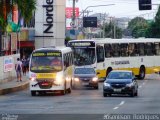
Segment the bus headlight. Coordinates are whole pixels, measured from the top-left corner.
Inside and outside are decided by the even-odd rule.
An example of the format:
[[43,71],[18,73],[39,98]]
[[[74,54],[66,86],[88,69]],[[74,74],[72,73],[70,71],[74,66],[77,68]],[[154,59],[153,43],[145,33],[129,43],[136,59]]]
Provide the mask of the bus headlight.
[[79,78],[74,78],[74,81],[79,82]]
[[97,79],[99,78],[96,77],[92,78],[92,80],[93,82],[97,82],[99,80]]
[[33,77],[30,78],[31,81],[35,81],[37,79]]
[[55,83],[57,84],[61,84],[63,81],[63,77],[61,76],[56,76],[56,80]]

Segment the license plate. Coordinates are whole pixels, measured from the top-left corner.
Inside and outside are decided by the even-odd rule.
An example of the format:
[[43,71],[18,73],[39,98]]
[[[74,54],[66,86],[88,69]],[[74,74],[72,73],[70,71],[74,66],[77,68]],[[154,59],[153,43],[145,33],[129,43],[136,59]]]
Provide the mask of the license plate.
[[121,92],[121,89],[114,89],[114,92]]
[[82,85],[89,85],[89,83],[82,83]]
[[50,84],[48,83],[43,83],[40,85],[44,86],[48,86]]

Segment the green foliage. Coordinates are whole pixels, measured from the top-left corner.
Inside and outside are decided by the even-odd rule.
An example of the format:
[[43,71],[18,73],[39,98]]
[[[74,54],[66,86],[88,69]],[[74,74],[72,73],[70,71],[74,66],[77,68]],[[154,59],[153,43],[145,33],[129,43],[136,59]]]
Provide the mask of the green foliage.
[[[122,38],[122,29],[117,27],[116,24],[114,27],[114,23],[112,22],[108,23],[110,24],[106,23],[105,26],[105,37],[110,38],[114,38],[114,29],[115,31],[116,35],[115,33],[115,38]],[[115,27],[115,29],[113,28]],[[102,29],[103,29],[103,28],[102,27]]]
[[[20,19],[23,18],[24,18],[24,20],[26,23],[29,22],[32,17],[34,12],[36,9],[36,0],[13,0],[13,4],[19,5],[18,6],[18,10],[20,13],[20,15],[18,19],[18,24],[20,23]],[[4,19],[5,14],[4,16],[4,9],[3,9],[5,6],[6,10],[6,16],[8,16],[8,14],[12,11],[13,5],[10,3],[12,3],[11,0],[9,1],[5,4],[3,3],[5,0],[4,1],[0,0],[0,26],[2,29],[2,31],[5,31],[8,24],[7,25],[7,21],[5,17]],[[13,27],[14,31],[17,31],[19,29],[16,25],[12,24],[12,26],[16,26],[17,27]]]
[[155,21],[154,21],[151,23],[150,23],[149,27],[146,32],[146,37],[153,38],[160,38],[160,6],[155,17]]
[[36,0],[13,0],[14,4],[17,4],[18,6],[18,10],[20,11],[19,23],[20,21],[20,19],[23,18],[24,18],[24,20],[27,24],[29,22],[33,15],[33,13],[36,9]]
[[132,36],[136,38],[141,37],[145,37],[146,36],[146,32],[149,26],[147,22],[144,18],[140,17],[136,17],[130,21],[128,27],[128,28],[131,32]]

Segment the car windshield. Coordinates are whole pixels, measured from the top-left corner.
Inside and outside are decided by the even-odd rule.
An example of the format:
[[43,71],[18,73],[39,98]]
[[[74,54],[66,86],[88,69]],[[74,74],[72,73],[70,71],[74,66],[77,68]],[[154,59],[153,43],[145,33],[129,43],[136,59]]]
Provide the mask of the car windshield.
[[95,74],[95,70],[92,68],[76,68],[74,73],[77,74]]
[[73,48],[74,53],[74,57],[75,65],[77,66],[86,65],[90,65],[95,63],[95,48]]
[[109,73],[109,74],[107,78],[110,79],[132,79],[132,74],[129,72],[113,72]]

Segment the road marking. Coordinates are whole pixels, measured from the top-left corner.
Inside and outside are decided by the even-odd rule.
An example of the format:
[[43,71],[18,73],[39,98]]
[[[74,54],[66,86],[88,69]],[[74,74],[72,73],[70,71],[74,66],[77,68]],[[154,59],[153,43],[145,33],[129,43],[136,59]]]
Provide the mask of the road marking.
[[114,107],[113,109],[115,110],[119,108],[120,107]]
[[118,105],[120,106],[124,104],[126,102],[124,101],[120,101],[122,102]]
[[117,109],[125,103],[125,101],[121,101],[119,105],[113,108],[115,111]]
[[139,86],[140,89],[142,86]]

